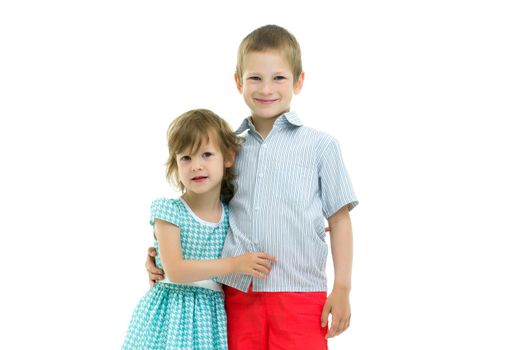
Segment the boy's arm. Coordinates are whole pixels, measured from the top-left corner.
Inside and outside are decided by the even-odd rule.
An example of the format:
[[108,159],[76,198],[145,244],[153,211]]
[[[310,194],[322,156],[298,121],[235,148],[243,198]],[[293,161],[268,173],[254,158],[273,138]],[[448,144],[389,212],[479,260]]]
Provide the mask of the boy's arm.
[[327,300],[323,309],[321,323],[324,328],[328,323],[328,315],[332,314],[331,324],[328,332],[326,338],[337,336],[349,327],[351,314],[349,295],[351,288],[351,276],[352,266],[353,248],[352,229],[351,222],[347,206],[345,205],[329,218],[328,221],[330,228],[330,239],[331,249],[334,267],[334,283],[332,291]]
[[156,266],[155,261],[156,251],[154,247],[149,247],[148,250],[148,254],[146,260],[145,266],[148,273],[150,287],[152,287],[159,281],[164,279],[164,271]]

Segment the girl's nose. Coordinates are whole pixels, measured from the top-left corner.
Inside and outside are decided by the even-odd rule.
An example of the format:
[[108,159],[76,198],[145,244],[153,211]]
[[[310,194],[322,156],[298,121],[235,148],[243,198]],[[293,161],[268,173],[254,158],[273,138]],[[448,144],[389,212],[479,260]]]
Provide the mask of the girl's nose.
[[202,170],[202,166],[200,162],[193,162],[192,165],[192,171],[197,171]]

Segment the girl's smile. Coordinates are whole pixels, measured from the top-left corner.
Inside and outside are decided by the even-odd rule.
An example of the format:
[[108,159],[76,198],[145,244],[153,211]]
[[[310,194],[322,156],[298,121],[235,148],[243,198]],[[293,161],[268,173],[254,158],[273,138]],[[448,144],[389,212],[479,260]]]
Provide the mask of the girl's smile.
[[193,177],[191,180],[198,183],[203,182],[209,178],[205,176],[196,176],[198,177]]

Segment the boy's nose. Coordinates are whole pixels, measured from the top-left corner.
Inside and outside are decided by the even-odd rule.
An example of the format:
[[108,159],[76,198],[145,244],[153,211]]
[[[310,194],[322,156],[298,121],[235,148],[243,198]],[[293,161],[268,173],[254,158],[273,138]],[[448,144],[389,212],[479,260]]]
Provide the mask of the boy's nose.
[[266,82],[262,84],[261,88],[261,92],[265,94],[271,94],[272,90],[272,87],[270,82]]

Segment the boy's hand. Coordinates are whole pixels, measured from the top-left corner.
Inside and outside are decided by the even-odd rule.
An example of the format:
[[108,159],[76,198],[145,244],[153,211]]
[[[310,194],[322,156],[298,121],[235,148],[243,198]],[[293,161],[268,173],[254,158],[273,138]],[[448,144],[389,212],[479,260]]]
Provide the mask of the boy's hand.
[[165,279],[164,278],[164,271],[156,267],[155,263],[155,259],[156,253],[155,248],[149,246],[148,251],[148,255],[146,261],[145,266],[148,272],[149,280],[150,287],[153,287],[157,282],[157,281]]
[[265,278],[270,272],[272,267],[272,263],[276,263],[276,258],[268,254],[261,252],[257,252],[255,253],[248,253],[241,255],[233,257],[234,265],[233,267],[234,273],[248,275],[260,279]]
[[326,339],[337,336],[347,329],[350,324],[351,312],[349,298],[349,290],[344,288],[334,288],[325,303],[322,313],[321,326],[324,327],[328,324],[328,318],[329,314],[332,314],[331,322],[329,330],[326,336]]

